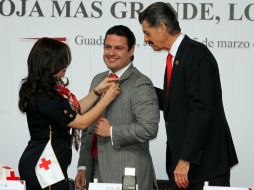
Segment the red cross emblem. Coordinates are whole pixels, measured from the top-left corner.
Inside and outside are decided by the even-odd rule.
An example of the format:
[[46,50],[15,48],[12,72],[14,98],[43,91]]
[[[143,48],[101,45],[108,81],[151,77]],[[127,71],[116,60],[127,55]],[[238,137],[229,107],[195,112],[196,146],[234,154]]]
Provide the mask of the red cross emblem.
[[5,178],[7,179],[5,180],[18,180],[21,178],[17,176],[16,177],[14,171],[10,171],[10,176]]
[[51,165],[51,161],[50,160],[46,160],[45,157],[41,159],[42,163],[40,164],[39,165],[40,168],[43,168],[43,166],[45,170],[48,170],[49,168],[50,163]]

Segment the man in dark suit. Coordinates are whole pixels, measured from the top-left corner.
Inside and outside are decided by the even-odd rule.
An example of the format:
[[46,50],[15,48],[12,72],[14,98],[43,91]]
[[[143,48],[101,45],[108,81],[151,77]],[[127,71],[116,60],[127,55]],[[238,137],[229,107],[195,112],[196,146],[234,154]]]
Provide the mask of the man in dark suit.
[[166,170],[169,177],[172,189],[203,189],[204,182],[208,181],[209,185],[226,186],[230,186],[230,168],[238,163],[237,157],[228,124],[225,115],[223,106],[220,80],[218,66],[214,57],[205,45],[191,39],[186,35],[182,34],[174,9],[169,4],[161,2],[150,4],[139,16],[139,21],[142,26],[144,34],[144,41],[150,45],[156,51],[167,50],[169,52],[164,80],[164,90],[156,88],[160,109],[163,110],[167,134]]

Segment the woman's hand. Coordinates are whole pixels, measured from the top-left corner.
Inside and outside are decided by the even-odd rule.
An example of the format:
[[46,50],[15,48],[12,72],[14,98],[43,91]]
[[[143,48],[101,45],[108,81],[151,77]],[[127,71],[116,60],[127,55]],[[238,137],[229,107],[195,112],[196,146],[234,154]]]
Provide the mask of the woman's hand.
[[108,89],[105,93],[103,97],[103,99],[106,99],[110,102],[114,100],[120,93],[120,87],[119,83],[114,83],[116,82],[112,83],[111,83],[110,87]]
[[106,92],[109,87],[114,83],[118,81],[118,79],[114,78],[106,78],[98,84],[94,89],[94,92],[99,95],[101,95]]

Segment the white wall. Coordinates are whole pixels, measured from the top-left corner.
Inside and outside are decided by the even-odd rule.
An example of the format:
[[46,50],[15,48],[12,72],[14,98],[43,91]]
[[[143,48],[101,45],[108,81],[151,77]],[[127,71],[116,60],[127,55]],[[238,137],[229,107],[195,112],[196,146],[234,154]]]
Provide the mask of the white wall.
[[[0,163],[13,167],[16,172],[19,159],[28,141],[29,137],[25,115],[20,113],[17,106],[20,81],[27,73],[26,62],[28,54],[35,41],[22,38],[34,38],[46,36],[51,37],[66,37],[72,51],[73,59],[67,74],[71,82],[70,88],[80,99],[87,93],[92,77],[97,73],[106,70],[102,58],[102,45],[80,44],[80,40],[77,36],[81,35],[85,38],[96,39],[99,44],[107,29],[115,24],[123,24],[129,26],[136,35],[137,43],[134,65],[151,78],[155,86],[162,87],[166,52],[154,53],[151,48],[143,45],[143,34],[137,19],[137,15],[131,8],[139,9],[141,4],[145,7],[154,1],[150,0],[128,1],[98,0],[99,1],[83,0],[69,1],[63,0],[58,3],[61,8],[65,5],[63,13],[59,16],[55,7],[56,1],[47,0],[41,1],[29,0],[25,1],[11,0],[0,0],[0,53],[1,57],[0,82],[1,89],[0,96],[1,101],[0,110],[1,131],[0,136]],[[187,5],[189,1],[176,0],[170,1],[173,7],[178,8],[178,14],[182,31],[191,37],[203,42],[208,45],[218,61],[221,77],[225,110],[232,134],[240,163],[232,171],[231,181],[233,186],[254,186],[254,168],[253,164],[254,156],[253,146],[254,142],[253,136],[254,132],[254,84],[254,64],[253,59],[254,39],[253,35],[254,27],[254,5],[252,0],[215,0],[211,1],[205,0],[199,0]],[[166,139],[164,122],[161,114],[160,127],[158,137],[150,144],[157,177],[163,179],[167,178],[165,171],[165,147]],[[69,171],[70,177],[75,178],[78,155],[74,150],[74,155]],[[220,40],[227,43],[226,47],[217,46]],[[83,12],[80,4],[83,4],[87,15]],[[26,10],[23,16],[22,2]],[[114,12],[117,17],[123,16],[123,18],[114,18]],[[236,46],[229,45],[236,41]],[[184,12],[183,6],[187,7]],[[114,3],[116,6],[113,12]]]

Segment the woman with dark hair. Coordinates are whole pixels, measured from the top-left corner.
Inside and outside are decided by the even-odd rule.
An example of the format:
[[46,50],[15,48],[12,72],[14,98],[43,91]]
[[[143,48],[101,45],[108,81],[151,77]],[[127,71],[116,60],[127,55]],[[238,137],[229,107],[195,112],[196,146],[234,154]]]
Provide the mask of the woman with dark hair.
[[[106,78],[98,85],[85,97],[78,102],[76,98],[66,87],[68,80],[66,84],[61,80],[65,75],[66,70],[70,63],[71,59],[71,53],[69,48],[66,44],[56,40],[48,38],[40,38],[34,45],[28,57],[28,76],[23,79],[19,93],[19,108],[21,112],[26,113],[28,126],[31,138],[19,162],[19,171],[21,179],[26,181],[27,190],[37,190],[42,189],[37,179],[35,172],[35,166],[50,137],[52,146],[65,178],[68,179],[67,173],[67,169],[71,161],[72,152],[71,147],[72,142],[76,149],[78,149],[79,141],[79,129],[85,129],[95,122],[105,109],[119,94],[119,85],[114,81],[117,79],[112,79]],[[67,190],[68,186],[67,180],[63,180],[49,187],[52,189]],[[100,94],[104,94],[101,98]]]

